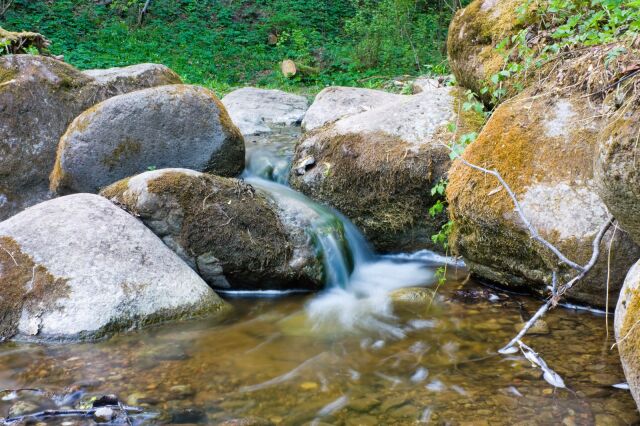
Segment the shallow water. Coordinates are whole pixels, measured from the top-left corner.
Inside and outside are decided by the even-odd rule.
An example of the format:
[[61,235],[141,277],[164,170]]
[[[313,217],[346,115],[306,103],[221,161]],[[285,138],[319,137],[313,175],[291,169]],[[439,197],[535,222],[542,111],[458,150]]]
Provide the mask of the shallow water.
[[[306,318],[306,304],[317,296],[301,295],[277,299],[231,299],[237,312],[225,325],[215,325],[207,319],[167,325],[115,337],[100,343],[47,346],[13,343],[0,346],[0,387],[6,389],[33,388],[86,400],[92,395],[117,394],[123,401],[146,409],[146,416],[137,416],[135,421],[149,424],[176,421],[186,408],[195,408],[202,422],[216,423],[228,419],[255,416],[283,425],[298,425],[315,421],[332,425],[419,424],[550,424],[574,421],[566,424],[634,424],[640,420],[629,392],[610,386],[624,381],[616,350],[609,350],[611,339],[606,336],[603,316],[563,309],[554,310],[545,318],[551,334],[527,337],[525,341],[543,356],[549,365],[563,377],[569,389],[553,389],[521,355],[500,356],[495,351],[513,336],[524,312],[533,312],[539,302],[528,298],[511,296],[453,277],[439,289],[431,306],[427,303],[402,314],[395,323],[405,331],[406,338],[381,337],[380,333],[361,330],[356,333],[340,333],[338,328],[314,330]],[[50,396],[27,391],[18,393],[19,399],[52,405]],[[0,401],[0,413],[5,413],[14,401]]]
[[[295,138],[300,130],[284,128],[266,137],[247,138],[247,181],[273,198],[284,199],[294,215],[306,218],[303,225],[323,256],[329,288],[319,295],[293,294],[285,297],[229,299],[235,313],[222,325],[206,319],[170,324],[124,334],[96,343],[42,346],[24,343],[0,344],[0,389],[26,389],[18,392],[0,391],[0,417],[21,404],[30,412],[54,408],[88,408],[95,397],[114,393],[125,404],[142,408],[144,412],[131,417],[131,424],[199,423],[216,424],[232,419],[254,417],[278,425],[388,425],[443,424],[539,425],[556,424],[596,425],[639,424],[640,418],[629,392],[611,386],[625,381],[616,349],[611,350],[613,331],[606,332],[604,315],[558,308],[545,316],[545,333],[524,338],[564,380],[568,389],[553,389],[521,354],[499,355],[495,352],[514,336],[521,324],[539,307],[540,301],[485,288],[467,278],[463,268],[450,263],[447,283],[436,286],[435,269],[447,260],[428,252],[383,257],[374,255],[356,228],[340,214],[284,187]],[[389,293],[406,286],[421,286],[437,290],[435,295],[410,304],[393,305]],[[63,418],[53,424],[92,424],[90,420]]]

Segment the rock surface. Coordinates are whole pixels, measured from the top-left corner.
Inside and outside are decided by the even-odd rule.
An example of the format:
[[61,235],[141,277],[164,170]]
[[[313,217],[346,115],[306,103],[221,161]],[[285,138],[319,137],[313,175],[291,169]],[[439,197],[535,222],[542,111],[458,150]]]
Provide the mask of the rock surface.
[[174,84],[181,84],[182,80],[176,73],[169,68],[161,64],[147,63],[143,63],[124,67],[118,67],[106,69],[83,70],[83,74],[93,79],[97,84],[101,85],[106,93],[105,98],[112,96],[146,88]]
[[[543,237],[560,249],[568,258],[583,266],[591,258],[593,238],[610,213],[595,191],[593,164],[597,135],[602,124],[598,104],[585,101],[581,92],[560,91],[555,87],[546,87],[542,95],[532,96],[538,88],[532,88],[498,107],[476,140],[465,151],[463,157],[473,164],[497,170],[514,191],[527,218]],[[450,214],[456,225],[450,240],[455,251],[464,257],[466,263],[474,274],[509,287],[516,287],[544,293],[551,280],[551,270],[558,269],[561,274],[561,282],[565,282],[576,273],[559,263],[555,256],[531,238],[521,222],[507,193],[494,178],[472,169],[456,161],[449,173],[450,182],[447,191]],[[578,302],[601,307],[606,303],[607,255],[613,230],[609,230],[602,243],[600,259],[591,272],[577,285],[569,296]],[[609,284],[610,304],[613,305],[627,270],[640,256],[640,250],[625,233],[617,231],[611,246],[611,271]]]
[[148,229],[140,222],[98,195],[77,194],[41,203],[18,214],[0,224],[0,338],[5,339],[16,336],[20,338],[67,340],[99,338],[107,334],[151,323],[215,312],[221,315],[229,308],[210,288]]
[[458,84],[480,94],[483,87],[490,87],[489,80],[492,75],[500,71],[504,64],[504,58],[496,47],[502,40],[517,33],[523,26],[518,16],[517,8],[524,4],[524,0],[474,0],[467,7],[458,10],[451,22],[449,28],[447,46],[449,64]]
[[369,110],[387,105],[404,99],[403,95],[398,95],[378,90],[359,88],[335,86],[326,88],[318,94],[306,113],[302,122],[302,126],[305,131],[311,131],[346,116],[361,113]]
[[[0,177],[0,221],[29,206],[49,198],[49,176],[54,164],[58,142],[72,120],[83,111],[122,88],[114,87],[110,89],[67,64],[53,58],[33,55],[11,55],[0,57]],[[126,90],[133,90],[140,87],[132,83]]]
[[284,224],[278,208],[268,199],[240,180],[224,178],[184,169],[164,169],[144,173],[116,183],[104,189],[102,194],[136,215],[172,249],[208,282],[213,287],[223,289],[274,289],[305,288],[316,289],[321,286],[321,272],[312,247],[307,238],[295,238],[299,229],[291,230]]
[[628,232],[636,243],[640,244],[640,148],[638,144],[638,136],[640,132],[640,108],[637,107],[640,96],[636,95],[625,101],[603,129],[599,136],[599,149],[595,168],[598,193],[624,231]]
[[640,319],[640,260],[629,270],[620,293],[615,313],[615,320],[614,325],[617,344],[624,372],[633,397],[640,408],[640,328],[637,323]]
[[437,249],[431,238],[446,220],[444,213],[432,219],[427,212],[437,199],[431,193],[432,186],[446,174],[450,162],[447,148],[441,144],[449,142],[454,135],[449,131],[449,123],[459,121],[458,131],[462,134],[475,129],[480,123],[474,113],[463,114],[457,119],[455,106],[460,94],[458,89],[442,87],[411,96],[379,94],[380,98],[393,100],[382,106],[344,117],[315,131],[306,133],[296,148],[290,180],[291,186],[314,199],[331,205],[351,219],[364,233],[377,249],[383,251],[406,251],[427,248]]
[[308,102],[305,97],[281,91],[246,87],[232,92],[223,97],[222,102],[226,108],[232,120],[238,127],[243,135],[254,135],[271,132],[271,126],[276,125],[290,126],[300,124],[309,106]]
[[182,167],[229,176],[239,175],[244,168],[244,140],[238,129],[231,121],[225,109],[212,92],[201,87],[185,85],[168,85],[138,91],[114,97],[94,106],[77,117],[60,140],[55,166],[51,176],[51,190],[58,193],[85,192],[96,193],[101,188],[118,180],[144,171],[149,168]]

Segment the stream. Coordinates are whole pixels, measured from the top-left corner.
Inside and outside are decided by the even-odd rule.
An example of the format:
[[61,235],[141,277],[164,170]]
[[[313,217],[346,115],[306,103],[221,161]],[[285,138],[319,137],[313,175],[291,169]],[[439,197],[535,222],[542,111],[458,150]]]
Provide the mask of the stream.
[[[616,425],[639,424],[640,417],[629,391],[612,386],[625,381],[613,341],[612,316],[607,333],[604,314],[585,310],[559,308],[546,314],[544,326],[525,339],[565,381],[567,389],[552,388],[521,354],[499,355],[495,351],[511,339],[541,302],[533,298],[492,289],[469,279],[462,264],[427,251],[385,257],[374,253],[356,227],[340,214],[286,187],[293,145],[300,129],[282,128],[265,137],[248,137],[246,181],[268,196],[285,203],[289,214],[303,214],[306,228],[324,262],[327,289],[319,294],[232,293],[221,294],[235,307],[234,315],[221,325],[209,319],[172,323],[118,335],[97,343],[42,345],[13,342],[0,345],[0,389],[13,390],[0,392],[0,416],[6,416],[18,403],[27,413],[44,409],[84,407],[99,395],[114,394],[127,405],[143,408],[144,413],[132,415],[131,424],[216,424],[235,419],[246,419],[244,425],[515,425]],[[425,287],[426,300],[395,304],[388,295],[402,287]],[[89,420],[62,417],[49,424],[94,424]],[[447,281],[439,286],[434,271],[447,263]]]

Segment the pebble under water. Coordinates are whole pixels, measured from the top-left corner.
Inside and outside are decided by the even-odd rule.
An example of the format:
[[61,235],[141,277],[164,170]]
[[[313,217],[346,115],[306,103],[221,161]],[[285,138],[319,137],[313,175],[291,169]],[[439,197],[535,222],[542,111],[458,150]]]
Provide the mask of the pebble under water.
[[[119,335],[97,343],[47,345],[13,342],[0,345],[0,416],[12,416],[49,409],[87,408],[99,396],[114,394],[124,404],[141,408],[144,412],[130,416],[129,424],[328,425],[549,425],[617,425],[640,424],[640,417],[629,391],[613,386],[625,381],[616,349],[611,349],[613,333],[602,314],[559,308],[548,313],[533,334],[523,339],[564,379],[567,389],[553,388],[522,354],[500,355],[496,351],[512,338],[541,302],[532,298],[489,289],[468,278],[465,269],[450,263],[446,284],[436,285],[434,272],[444,259],[427,252],[412,256],[380,257],[368,252],[355,235],[349,238],[355,270],[345,279],[336,274],[331,288],[319,295],[293,294],[276,298],[227,298],[236,310],[223,325],[207,319],[173,323]],[[266,138],[247,139],[250,175],[284,184],[297,131],[284,130]],[[307,202],[289,189],[254,180],[255,186],[302,203]],[[401,286],[423,286],[403,302],[392,302],[388,294]],[[47,423],[60,425],[93,424],[93,420],[62,416]],[[333,213],[316,206],[312,217],[324,220]],[[353,231],[347,221],[342,221],[347,236]]]

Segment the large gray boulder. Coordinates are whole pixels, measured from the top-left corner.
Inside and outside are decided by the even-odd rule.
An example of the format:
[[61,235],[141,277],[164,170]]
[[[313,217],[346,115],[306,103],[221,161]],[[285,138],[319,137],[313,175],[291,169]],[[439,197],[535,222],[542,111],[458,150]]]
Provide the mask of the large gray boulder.
[[270,133],[272,125],[289,126],[300,124],[309,106],[308,102],[305,97],[277,90],[262,89],[250,87],[246,87],[232,92],[223,97],[222,102],[226,108],[232,120],[238,127],[243,135],[255,135],[265,133]]
[[240,180],[220,177],[185,169],[164,169],[148,172],[117,182],[101,191],[103,195],[137,216],[191,267],[196,271],[213,287],[227,290],[306,289],[319,289],[322,284],[322,271],[311,242],[300,227],[290,225],[291,221],[279,207],[251,186]]
[[77,117],[60,140],[55,166],[51,175],[51,190],[59,193],[82,192],[97,192],[103,187],[120,179],[145,171],[149,168],[182,167],[209,172],[224,176],[234,176],[240,174],[244,168],[244,140],[238,129],[231,121],[224,107],[212,92],[202,87],[186,85],[168,85],[138,91],[114,97],[94,106]]
[[346,116],[360,113],[397,102],[405,98],[404,96],[382,91],[362,88],[346,87],[335,86],[323,89],[316,97],[314,101],[306,113],[302,122],[302,128],[306,131],[311,131]]
[[140,222],[98,195],[77,194],[44,202],[32,207],[0,224],[0,339],[19,338],[72,340],[98,338],[107,334],[147,324],[208,313],[223,314],[229,308],[206,284],[147,228]]
[[403,251],[427,248],[437,249],[431,238],[447,220],[444,213],[431,218],[428,211],[438,198],[431,193],[432,186],[445,176],[450,164],[448,150],[444,145],[457,136],[450,131],[450,123],[459,123],[456,131],[461,134],[476,130],[482,119],[473,113],[457,114],[461,88],[439,87],[413,96],[391,95],[390,102],[363,112],[351,114],[306,134],[296,147],[290,180],[291,186],[310,197],[328,204],[342,212],[358,226],[379,251]]
[[640,260],[629,270],[620,293],[615,313],[615,318],[614,325],[617,347],[621,360],[624,372],[633,397],[640,408],[640,329],[639,325],[640,321]]
[[146,88],[174,84],[181,84],[182,80],[174,71],[162,64],[145,63],[122,67],[103,69],[84,70],[83,74],[91,78],[104,89],[105,98]]
[[146,79],[129,81],[127,85],[107,85],[54,58],[34,55],[7,55],[0,58],[0,221],[29,206],[49,198],[49,176],[54,164],[58,142],[72,120],[84,110],[112,95],[145,87],[153,82]]

